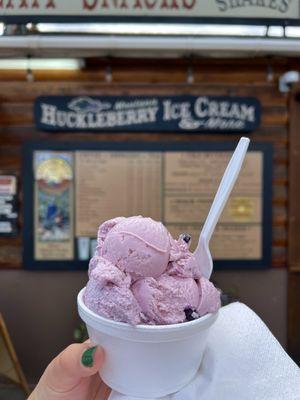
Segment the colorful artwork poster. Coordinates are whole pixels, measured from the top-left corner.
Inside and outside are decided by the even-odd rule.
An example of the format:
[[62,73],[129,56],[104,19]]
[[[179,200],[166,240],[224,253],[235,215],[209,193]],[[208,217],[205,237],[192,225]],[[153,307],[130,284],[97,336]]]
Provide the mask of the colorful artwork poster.
[[35,258],[38,260],[70,260],[74,258],[73,245],[73,157],[71,152],[57,152],[45,151],[41,152],[37,151],[34,155],[35,201],[35,213],[34,217],[35,223]]

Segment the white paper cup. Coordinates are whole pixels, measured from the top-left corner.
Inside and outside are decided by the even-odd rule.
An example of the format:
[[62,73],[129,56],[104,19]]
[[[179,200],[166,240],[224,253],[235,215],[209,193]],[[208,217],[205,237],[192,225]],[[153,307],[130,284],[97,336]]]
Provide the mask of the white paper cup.
[[166,325],[144,325],[132,326],[128,324],[114,321],[100,316],[89,310],[84,304],[83,299],[84,288],[79,293],[77,298],[79,315],[86,324],[89,336],[92,342],[103,347],[106,355],[104,364],[99,372],[103,381],[114,390],[127,395],[146,398],[161,397],[177,391],[187,384],[195,375],[201,363],[210,327],[217,319],[218,313],[206,315],[196,320],[180,324]]

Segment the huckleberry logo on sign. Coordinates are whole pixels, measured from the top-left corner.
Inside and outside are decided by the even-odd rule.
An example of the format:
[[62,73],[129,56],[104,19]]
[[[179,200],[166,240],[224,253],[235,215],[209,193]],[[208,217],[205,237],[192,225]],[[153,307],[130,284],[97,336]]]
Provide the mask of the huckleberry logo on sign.
[[201,132],[222,131],[226,132],[251,131],[259,126],[261,110],[259,101],[255,98],[223,96],[196,96],[184,95],[182,96],[107,96],[99,97],[80,96],[76,97],[64,96],[37,97],[35,104],[35,121],[38,128],[43,130],[58,131],[97,131],[101,132],[108,131],[174,132],[179,131]]
[[111,107],[111,103],[99,101],[88,97],[79,97],[72,100],[68,103],[68,108],[76,112],[82,113],[91,112],[99,112],[103,110],[109,109]]

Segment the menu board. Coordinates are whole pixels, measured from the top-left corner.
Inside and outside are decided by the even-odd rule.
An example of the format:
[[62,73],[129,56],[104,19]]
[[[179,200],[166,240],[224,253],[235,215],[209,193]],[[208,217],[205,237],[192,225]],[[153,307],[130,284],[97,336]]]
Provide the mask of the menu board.
[[100,222],[122,215],[127,216],[139,214],[150,216],[154,219],[158,220],[162,219],[161,207],[162,197],[162,153],[156,152],[117,152],[75,151],[76,179],[76,236],[95,236]]
[[[222,173],[229,161],[231,153],[227,152],[173,152],[165,154],[165,182],[164,205],[164,223],[176,237],[182,229],[182,223],[186,225],[185,229],[192,237],[197,238],[208,213],[219,184]],[[262,214],[262,164],[263,156],[262,152],[253,151],[248,153],[239,177],[218,223],[211,245],[211,249],[214,259],[260,259],[262,255],[261,236]],[[196,245],[198,241],[194,240],[192,244]]]
[[[178,143],[134,144],[131,148],[129,143],[116,145],[107,143],[103,145],[98,143],[93,145],[76,143],[61,145],[51,143],[46,146],[39,144],[26,149],[26,153],[32,164],[32,173],[30,184],[33,189],[33,196],[25,191],[25,208],[31,208],[30,212],[25,214],[25,226],[33,227],[33,237],[31,252],[25,251],[24,264],[25,268],[38,268],[79,269],[86,268],[96,246],[96,238],[99,225],[106,220],[119,216],[144,215],[163,222],[174,237],[178,237],[184,231],[192,236],[191,250],[195,249],[203,225],[226,167],[236,143]],[[271,178],[272,150],[270,145],[260,143],[251,146],[238,179],[215,230],[210,246],[216,268],[240,268],[255,267],[260,268],[270,266],[271,250]],[[30,179],[25,173],[25,181]]]

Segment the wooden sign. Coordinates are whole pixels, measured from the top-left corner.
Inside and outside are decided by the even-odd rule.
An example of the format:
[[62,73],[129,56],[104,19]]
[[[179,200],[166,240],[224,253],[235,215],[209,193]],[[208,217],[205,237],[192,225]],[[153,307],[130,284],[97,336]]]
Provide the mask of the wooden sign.
[[153,21],[175,22],[188,21],[193,22],[201,20],[211,20],[218,22],[223,21],[260,23],[264,20],[269,23],[281,23],[299,20],[299,0],[175,0],[66,0],[62,1],[56,0],[2,0],[0,4],[0,18],[5,21],[22,23],[43,21],[60,22],[91,22],[101,19],[121,21],[137,18],[139,23],[142,19],[148,21]]
[[66,96],[52,96],[40,97],[36,99],[34,108],[35,124],[38,129],[50,131],[74,131],[125,132],[137,131],[148,132],[248,132],[255,130],[260,125],[261,109],[258,99],[248,97],[216,96],[200,96],[182,95],[180,96],[105,96],[101,97],[89,96],[80,96],[76,97]]
[[[85,269],[95,249],[98,226],[106,220],[119,216],[144,215],[163,222],[175,238],[185,231],[193,236],[191,250],[195,248],[199,235],[225,168],[235,147],[235,143],[170,143],[166,142],[148,143],[71,142],[67,143],[50,142],[26,143],[24,163],[27,167],[24,172],[24,267],[30,269]],[[238,180],[216,228],[211,244],[215,268],[266,268],[271,266],[271,228],[272,224],[271,203],[272,168],[272,146],[268,144],[252,144]]]

